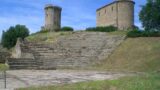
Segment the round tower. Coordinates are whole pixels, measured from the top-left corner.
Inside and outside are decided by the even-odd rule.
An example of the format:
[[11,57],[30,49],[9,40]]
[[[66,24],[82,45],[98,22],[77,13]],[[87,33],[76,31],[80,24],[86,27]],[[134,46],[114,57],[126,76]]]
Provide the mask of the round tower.
[[117,14],[118,18],[117,16],[118,20],[116,21],[118,21],[117,25],[118,23],[118,28],[121,30],[125,30],[131,28],[133,28],[134,24],[134,8],[135,2],[131,0],[119,0],[116,2],[118,3],[117,6],[118,11],[117,9],[118,15]]
[[55,6],[51,4],[49,4],[45,6],[45,30],[53,31],[57,31],[60,30],[61,26],[61,14],[62,8],[58,6]]

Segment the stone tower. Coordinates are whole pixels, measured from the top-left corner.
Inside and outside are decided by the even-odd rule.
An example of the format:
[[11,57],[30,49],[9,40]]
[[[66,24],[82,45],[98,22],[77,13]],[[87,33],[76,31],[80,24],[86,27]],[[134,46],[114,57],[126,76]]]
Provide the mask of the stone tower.
[[62,8],[58,6],[55,6],[51,4],[49,4],[45,6],[45,25],[44,29],[47,30],[52,31],[56,31],[60,30],[61,26],[61,14]]
[[117,0],[113,2],[102,7],[98,9],[97,10],[96,15],[97,13],[97,26],[109,26],[111,25],[116,27],[120,30],[125,30],[129,28],[133,28],[134,24],[134,8],[135,2],[131,0]]

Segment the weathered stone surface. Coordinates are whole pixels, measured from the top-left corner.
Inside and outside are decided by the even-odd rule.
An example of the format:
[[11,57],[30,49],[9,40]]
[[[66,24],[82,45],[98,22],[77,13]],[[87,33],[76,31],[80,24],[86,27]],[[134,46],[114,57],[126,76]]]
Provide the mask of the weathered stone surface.
[[54,31],[60,30],[61,26],[61,14],[62,8],[61,7],[49,4],[45,6],[45,28],[44,26],[45,30]]
[[9,67],[13,70],[14,69],[18,70],[16,69],[37,69],[38,65],[36,61],[34,59],[28,58],[29,59],[25,58],[8,58],[8,64],[11,66]]
[[[65,68],[73,68],[77,67],[81,68],[89,66],[96,63],[101,62],[101,60],[106,59],[116,48],[125,38],[125,36],[109,35],[107,33],[97,32],[75,32],[75,33],[69,36],[63,36],[59,37],[55,43],[49,44],[44,44],[29,42],[25,41],[21,42],[18,48],[19,48],[20,52],[25,54],[27,53],[34,56],[34,57],[27,55],[20,54],[19,61],[21,59],[23,63],[23,61],[25,58],[31,60],[29,59],[33,59],[37,64],[37,68],[42,69],[46,69]],[[18,57],[13,57],[16,58]],[[23,68],[26,69],[28,68]]]
[[1,52],[0,50],[0,63],[5,63],[6,62],[8,57],[10,57],[10,54],[7,52]]
[[6,59],[11,56],[11,55],[5,47],[4,49],[0,43],[0,63],[4,63],[8,60]]
[[116,27],[121,30],[127,30],[129,28],[133,28],[134,24],[134,4],[135,4],[134,0],[114,0],[113,2],[98,9],[97,10],[96,15],[97,13],[96,17],[97,16],[96,18],[97,22],[96,21],[97,25],[98,26],[111,26],[111,25]]
[[12,53],[12,57],[17,58],[29,58],[27,57],[35,59],[34,58],[34,57],[31,50],[30,51],[27,45],[26,47],[24,42],[23,44],[23,40],[19,38],[18,38],[15,48],[15,52]]
[[[7,71],[7,89],[10,90],[14,90],[15,88],[30,87],[35,86],[33,87],[40,86],[57,85],[65,84],[69,84],[73,83],[89,81],[100,80],[111,80],[116,79],[120,77],[134,75],[133,73],[113,73],[107,72],[89,71],[69,71],[49,70],[44,70],[46,71],[40,70],[41,71],[33,70],[13,70],[11,71]],[[4,79],[0,78],[0,90],[3,90],[4,86],[3,80]],[[1,76],[1,72],[0,74]]]

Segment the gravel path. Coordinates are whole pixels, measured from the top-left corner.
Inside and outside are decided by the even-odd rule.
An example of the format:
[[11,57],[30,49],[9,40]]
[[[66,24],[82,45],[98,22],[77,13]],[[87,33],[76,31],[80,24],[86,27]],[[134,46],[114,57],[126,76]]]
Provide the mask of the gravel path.
[[3,89],[4,87],[3,81],[4,81],[1,77],[0,80],[0,90],[13,90],[15,88],[25,87],[38,86],[54,85],[59,84],[73,83],[86,81],[99,80],[107,80],[116,79],[130,74],[114,73],[107,72],[89,71],[74,71],[56,70],[14,70],[12,71],[7,71],[7,89]]

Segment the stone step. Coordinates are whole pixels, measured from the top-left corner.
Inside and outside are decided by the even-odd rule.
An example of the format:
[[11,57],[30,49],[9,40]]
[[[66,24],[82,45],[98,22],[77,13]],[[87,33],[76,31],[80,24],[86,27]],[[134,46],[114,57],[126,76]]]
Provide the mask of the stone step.
[[29,58],[8,58],[8,61],[10,62],[14,61],[12,62],[16,61],[14,62],[19,61],[25,61],[23,62],[27,61],[25,62],[31,61],[31,62],[36,60]]
[[38,69],[38,67],[36,66],[10,66],[10,69],[13,70],[17,70],[26,69],[30,70],[31,69]]
[[38,63],[34,61],[35,62],[28,62],[20,61],[22,62],[17,62],[11,61],[13,62],[8,62],[9,65],[36,65]]
[[27,46],[30,48],[36,50],[53,50],[50,48],[42,46],[44,47],[35,47],[37,46],[33,47]]
[[43,49],[51,49],[49,47],[41,46],[42,47],[36,46],[27,46],[30,48]]
[[[80,54],[75,55],[69,54],[55,54],[51,55],[36,55],[37,57],[42,58],[52,58],[56,57],[57,59],[57,57],[59,58],[63,58],[66,57],[64,58],[73,57],[82,57],[82,55]],[[89,55],[83,55],[86,56],[91,56]],[[93,56],[93,55],[92,54],[92,56]]]
[[21,60],[12,60],[8,61],[8,63],[12,63],[16,62],[19,63],[17,62],[21,63],[19,62],[26,63],[35,63],[37,61],[33,61]]
[[36,67],[37,69],[38,65],[24,65],[20,64],[22,65],[11,65],[9,66],[10,68],[15,67],[19,67],[23,68],[28,67],[34,67],[35,68]]
[[22,51],[31,53],[32,54],[33,54],[36,59],[36,61],[32,60],[25,60],[27,59],[21,60],[9,61],[10,64],[17,65],[25,65],[23,66],[17,66],[17,68],[23,67],[24,68],[28,68],[29,65],[33,65],[35,64],[40,67],[47,67],[51,68],[56,66],[57,67],[68,67],[85,66],[89,65],[93,63],[97,63],[99,61],[104,59],[110,55],[115,49],[124,39],[124,37],[123,36],[109,35],[107,33],[95,32],[77,32],[66,37],[62,36],[59,37],[55,43],[49,44],[43,44],[32,42],[24,42],[26,43],[21,46],[22,47]]
[[10,67],[15,67],[13,66],[22,67],[35,67],[39,66],[35,63],[22,63],[17,62],[13,63],[8,63]]
[[36,60],[28,58],[9,58],[8,60],[8,64],[10,67],[10,69],[34,69],[38,68],[38,64],[40,64],[36,62]]
[[40,53],[53,53],[55,51],[51,50],[32,50],[32,51]]

